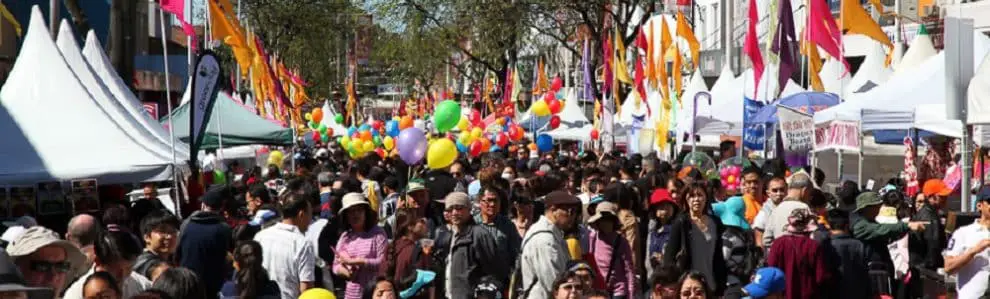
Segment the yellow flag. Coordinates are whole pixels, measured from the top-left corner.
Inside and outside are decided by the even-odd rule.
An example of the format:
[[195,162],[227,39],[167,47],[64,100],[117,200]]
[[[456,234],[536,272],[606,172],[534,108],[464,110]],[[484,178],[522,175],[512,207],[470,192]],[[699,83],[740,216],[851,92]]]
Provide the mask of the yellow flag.
[[7,8],[7,7],[0,2],[0,14],[4,20],[12,24],[17,35],[18,36],[22,36],[22,28],[20,24],[13,15]]
[[691,53],[692,61],[694,66],[697,66],[699,62],[700,43],[695,36],[692,29],[686,20],[681,12],[677,12],[677,35],[683,38],[688,42],[688,46]]
[[[810,85],[811,85],[813,90],[817,92],[824,92],[824,87],[821,79],[818,74],[822,68],[822,62],[817,45],[806,39],[802,39],[801,46],[801,53],[809,58],[808,69],[808,73]],[[805,36],[803,32],[801,36]]]
[[[841,25],[843,30],[849,34],[859,34],[864,35],[888,47],[888,57],[890,57],[894,48],[892,43],[887,35],[883,31],[879,25],[866,11],[862,5],[857,1],[842,0],[841,5]],[[882,12],[882,5],[880,7]]]
[[[632,84],[633,82],[629,76],[628,68],[626,65],[626,48],[624,44],[623,39],[618,30],[616,28],[615,37],[615,49],[614,49],[617,54],[618,59],[614,61],[614,73],[616,78],[620,81],[627,84]],[[613,88],[619,87],[617,85]]]
[[211,30],[210,34],[214,39],[223,41],[231,47],[235,59],[239,66],[241,76],[246,76],[249,69],[253,61],[252,51],[249,47],[245,37],[235,18],[228,18],[228,14],[213,0],[208,2],[210,13]]
[[645,72],[644,74],[647,80],[651,87],[655,89],[657,87],[656,68],[653,52],[654,51],[653,30],[641,29],[645,31],[646,39],[647,43],[645,51],[646,51],[645,59],[646,61]]
[[683,70],[682,62],[682,58],[678,47],[676,43],[673,46],[673,51],[674,55],[672,67],[671,71],[672,73],[674,88],[672,91],[675,96],[679,99],[682,91],[682,68]]

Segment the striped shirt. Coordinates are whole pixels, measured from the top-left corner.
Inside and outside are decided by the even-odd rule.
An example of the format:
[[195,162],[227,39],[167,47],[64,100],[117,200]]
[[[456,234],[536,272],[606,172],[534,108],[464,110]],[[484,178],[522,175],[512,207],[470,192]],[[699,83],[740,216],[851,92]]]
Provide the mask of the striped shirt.
[[[387,242],[387,238],[384,230],[377,226],[367,231],[361,232],[346,231],[342,234],[335,249],[336,253],[336,257],[333,263],[333,269],[335,273],[340,273],[340,271],[346,267],[350,270],[352,279],[347,280],[344,299],[362,299],[363,286],[372,281],[376,277],[379,272],[379,267],[385,260]],[[342,265],[340,258],[343,256],[347,256],[351,258],[362,258],[366,261],[365,265],[359,267]]]
[[283,223],[277,223],[267,228],[258,233],[253,239],[261,245],[263,256],[262,264],[268,273],[270,278],[276,282],[281,288],[281,298],[286,299],[296,299],[302,291],[298,288],[301,282],[315,282],[315,262],[316,254],[312,244],[296,226]]

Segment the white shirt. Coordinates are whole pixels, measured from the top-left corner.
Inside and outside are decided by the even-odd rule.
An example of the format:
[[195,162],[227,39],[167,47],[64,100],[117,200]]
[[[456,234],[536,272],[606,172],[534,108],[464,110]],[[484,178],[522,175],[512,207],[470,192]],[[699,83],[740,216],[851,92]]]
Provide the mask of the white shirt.
[[301,293],[299,287],[300,282],[315,282],[315,252],[312,244],[296,226],[283,223],[276,224],[259,232],[253,239],[262,246],[263,258],[262,264],[268,273],[271,279],[279,285],[281,290],[282,299],[296,299]]
[[787,234],[786,228],[788,224],[788,218],[793,211],[799,209],[811,209],[808,205],[800,201],[785,199],[773,209],[769,216],[767,225],[763,236],[765,248],[770,248],[773,240],[779,237]]
[[[984,294],[988,286],[988,277],[990,277],[990,252],[984,250],[973,257],[973,259],[961,267],[956,273],[957,279],[957,290],[958,298],[963,299],[978,298]],[[979,224],[978,221],[960,228],[953,233],[951,238],[948,243],[947,249],[943,253],[944,256],[959,256],[968,250],[977,246],[982,240],[990,238],[990,230]]]
[[[122,298],[129,298],[146,290],[151,288],[152,281],[142,275],[132,271],[129,277],[124,280],[122,290]],[[95,272],[95,267],[91,267],[89,271],[75,281],[66,289],[64,299],[83,299],[83,288],[87,279]]]

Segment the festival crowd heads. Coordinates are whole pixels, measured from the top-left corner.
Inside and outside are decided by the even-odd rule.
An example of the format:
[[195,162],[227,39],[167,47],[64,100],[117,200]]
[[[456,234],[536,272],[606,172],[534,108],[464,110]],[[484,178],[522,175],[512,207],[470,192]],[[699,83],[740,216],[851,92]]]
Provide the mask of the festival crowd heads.
[[[564,144],[547,149],[509,146],[474,154],[471,149],[437,152],[438,145],[458,138],[421,134],[422,144],[405,141],[403,135],[417,127],[397,128],[401,120],[367,128],[391,139],[388,127],[400,130],[385,156],[372,149],[358,152],[335,139],[297,148],[265,169],[228,165],[227,182],[211,182],[212,174],[201,180],[206,187],[188,191],[195,198],[180,207],[182,219],[160,202],[154,185],[147,184],[144,197],[128,204],[110,205],[98,214],[79,214],[57,232],[26,216],[4,223],[0,260],[0,298],[304,298],[532,298],[932,298],[953,293],[960,298],[980,298],[988,291],[987,249],[990,245],[990,189],[976,195],[977,219],[965,224],[946,222],[946,203],[954,191],[944,181],[933,178],[914,188],[895,178],[874,192],[846,180],[831,192],[823,189],[828,176],[819,169],[792,167],[780,159],[761,161],[736,157],[733,143],[722,145],[718,163],[702,152],[682,154],[671,162],[648,155],[583,150]],[[407,150],[405,146],[425,146],[423,151]],[[460,134],[470,134],[471,124]],[[952,224],[956,233],[945,233]]]

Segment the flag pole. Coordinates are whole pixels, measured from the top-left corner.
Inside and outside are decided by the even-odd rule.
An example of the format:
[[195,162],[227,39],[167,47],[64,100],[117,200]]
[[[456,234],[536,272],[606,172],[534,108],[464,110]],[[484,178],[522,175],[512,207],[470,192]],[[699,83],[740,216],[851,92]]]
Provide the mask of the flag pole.
[[[164,73],[166,104],[168,110],[169,120],[169,134],[172,159],[172,172],[173,186],[179,186],[178,179],[175,169],[177,162],[177,158],[175,146],[174,125],[172,116],[173,108],[171,94],[171,90],[169,68],[169,59],[167,47],[166,28],[165,22],[166,22],[164,10],[158,7],[160,28],[161,37],[163,49]],[[176,207],[178,203],[176,200]]]

